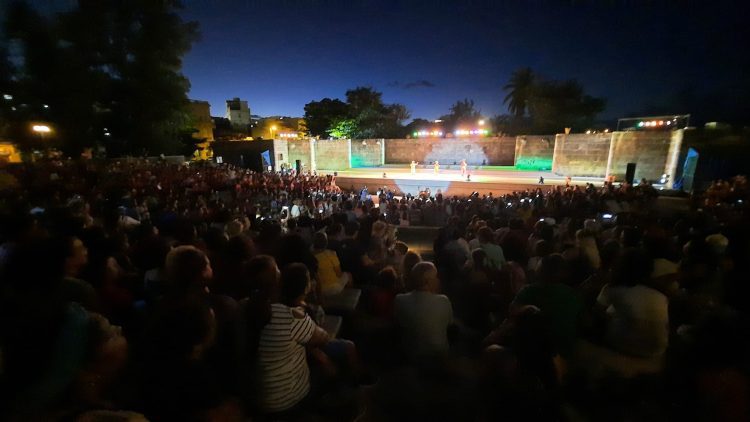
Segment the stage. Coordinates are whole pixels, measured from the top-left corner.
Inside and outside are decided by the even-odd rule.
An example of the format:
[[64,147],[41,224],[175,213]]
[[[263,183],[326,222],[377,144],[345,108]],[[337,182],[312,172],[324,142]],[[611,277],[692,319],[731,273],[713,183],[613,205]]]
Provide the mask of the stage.
[[[517,191],[547,186],[566,185],[565,177],[548,172],[518,170],[511,166],[497,167],[488,166],[477,168],[471,166],[468,172],[471,176],[470,181],[463,177],[458,166],[443,166],[437,175],[431,167],[418,168],[416,174],[412,174],[409,165],[387,165],[380,167],[351,169],[337,172],[336,184],[343,189],[359,190],[366,185],[372,191],[384,186],[398,192],[415,195],[427,188],[435,195],[439,189],[444,195],[468,195],[475,191],[484,194],[500,195]],[[572,179],[571,183],[577,185],[592,183],[599,185],[603,184],[604,178],[581,177]],[[334,171],[319,169],[318,174],[333,174]],[[544,185],[539,184],[539,177],[544,177]]]

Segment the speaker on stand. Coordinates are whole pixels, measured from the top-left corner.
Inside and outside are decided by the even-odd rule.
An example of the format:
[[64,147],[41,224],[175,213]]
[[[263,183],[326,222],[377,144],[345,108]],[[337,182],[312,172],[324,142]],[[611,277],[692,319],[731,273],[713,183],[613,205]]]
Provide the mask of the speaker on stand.
[[634,180],[636,168],[636,163],[628,163],[627,165],[625,178],[627,183],[632,186]]

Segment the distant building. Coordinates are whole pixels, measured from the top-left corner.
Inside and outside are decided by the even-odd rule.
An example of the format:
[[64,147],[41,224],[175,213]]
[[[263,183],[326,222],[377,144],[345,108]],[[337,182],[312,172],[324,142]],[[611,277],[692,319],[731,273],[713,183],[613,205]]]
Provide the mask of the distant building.
[[251,113],[247,101],[240,100],[240,98],[236,97],[226,101],[226,112],[225,117],[228,118],[232,125],[238,127],[245,127],[251,124]]
[[214,142],[214,122],[210,114],[210,104],[206,101],[191,100],[189,104],[189,112],[191,116],[193,125],[198,131],[192,135],[197,139],[204,139],[209,142]]
[[191,117],[191,121],[192,125],[197,131],[192,134],[193,139],[204,140],[204,142],[197,144],[198,148],[194,154],[194,158],[203,160],[212,158],[211,144],[214,142],[214,122],[210,114],[210,104],[206,101],[190,100],[188,110]]
[[270,116],[259,119],[253,126],[251,130],[253,138],[272,139],[286,139],[303,138],[307,130],[304,119],[299,117],[279,116]]

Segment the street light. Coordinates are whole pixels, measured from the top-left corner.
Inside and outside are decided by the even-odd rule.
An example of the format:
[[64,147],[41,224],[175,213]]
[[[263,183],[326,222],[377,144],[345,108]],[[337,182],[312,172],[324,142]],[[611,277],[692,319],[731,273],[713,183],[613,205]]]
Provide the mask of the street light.
[[478,125],[483,126],[485,124],[485,120],[481,119],[478,121]]
[[44,135],[51,132],[51,128],[49,126],[45,125],[33,125],[32,127],[32,131],[36,132],[40,137],[41,142],[45,141],[44,140]]
[[276,131],[277,127],[276,125],[272,125],[270,128],[271,134],[271,139],[274,139],[274,131]]
[[43,125],[33,125],[32,129],[34,132],[41,133],[47,133],[51,132],[51,128],[49,126]]

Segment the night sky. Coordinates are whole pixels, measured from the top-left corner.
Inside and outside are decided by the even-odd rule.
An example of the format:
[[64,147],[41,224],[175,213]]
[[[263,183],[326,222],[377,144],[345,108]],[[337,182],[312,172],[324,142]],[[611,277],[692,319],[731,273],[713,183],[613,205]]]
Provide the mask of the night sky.
[[327,97],[343,99],[346,89],[365,84],[383,92],[384,101],[405,103],[413,116],[432,119],[446,113],[453,101],[471,98],[487,117],[505,112],[502,87],[516,68],[528,66],[547,78],[577,78],[589,94],[607,98],[608,105],[602,120],[637,114],[692,112],[697,120],[718,120],[748,123],[750,88],[747,72],[750,67],[750,28],[741,1],[573,0],[467,0],[463,1],[293,0],[185,0],[184,18],[200,22],[202,36],[185,59],[184,72],[192,81],[191,98],[210,101],[213,115],[224,115],[224,100],[236,96],[248,100],[253,114],[302,116],[305,103]]

